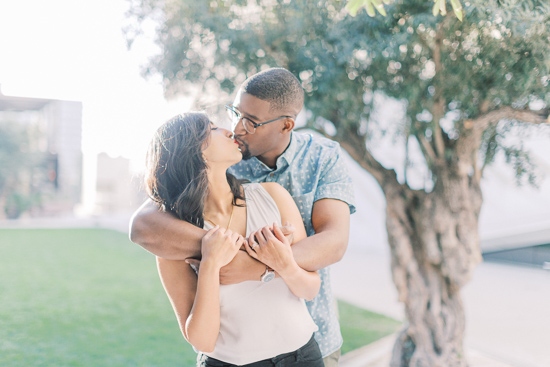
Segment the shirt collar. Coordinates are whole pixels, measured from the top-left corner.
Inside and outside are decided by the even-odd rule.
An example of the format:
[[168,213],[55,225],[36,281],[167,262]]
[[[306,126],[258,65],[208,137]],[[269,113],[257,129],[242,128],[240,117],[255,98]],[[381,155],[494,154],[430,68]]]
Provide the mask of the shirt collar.
[[266,166],[265,164],[255,157],[250,159],[251,167],[255,176],[256,176],[274,171],[284,168],[290,165],[296,155],[298,142],[297,144],[296,139],[294,132],[291,132],[291,138],[289,144],[285,150],[277,159],[276,164],[276,168],[272,169]]
[[294,158],[297,152],[298,146],[297,140],[295,135],[292,131],[291,134],[290,142],[287,148],[278,158],[276,164],[276,169],[280,169],[290,165]]

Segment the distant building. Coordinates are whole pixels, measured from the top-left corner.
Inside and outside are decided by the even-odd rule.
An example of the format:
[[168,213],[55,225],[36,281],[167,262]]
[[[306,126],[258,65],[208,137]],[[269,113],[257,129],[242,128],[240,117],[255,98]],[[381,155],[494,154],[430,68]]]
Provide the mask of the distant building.
[[550,268],[550,147],[548,143],[550,128],[546,134],[540,134],[523,140],[530,153],[531,161],[536,165],[537,187],[526,184],[518,186],[513,175],[513,169],[501,160],[496,162],[486,170],[482,186],[484,201],[480,216],[480,237],[483,254],[486,260],[520,263]]
[[140,191],[140,179],[130,173],[130,161],[122,157],[113,158],[105,153],[100,153],[97,157],[97,171],[95,193],[95,201],[93,211],[93,215],[106,215],[131,213],[143,203],[146,197],[144,193]]
[[[71,213],[76,205],[81,201],[82,191],[82,103],[75,101],[9,96],[3,95],[0,91],[0,122],[14,123],[24,125],[28,128],[38,132],[34,145],[30,148],[34,151],[44,153],[47,158],[46,163],[48,167],[48,180],[41,189],[44,193],[42,203],[39,209],[32,212],[36,215],[51,215]],[[30,185],[32,182],[22,182],[21,185]]]

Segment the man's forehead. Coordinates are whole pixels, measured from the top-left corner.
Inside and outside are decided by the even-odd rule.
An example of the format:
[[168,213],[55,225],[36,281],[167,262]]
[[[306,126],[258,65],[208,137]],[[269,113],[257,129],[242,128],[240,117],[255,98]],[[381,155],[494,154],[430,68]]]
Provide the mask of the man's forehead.
[[239,91],[236,96],[233,105],[242,113],[251,117],[260,118],[264,117],[268,117],[270,112],[270,103],[266,101],[260,99],[245,92]]

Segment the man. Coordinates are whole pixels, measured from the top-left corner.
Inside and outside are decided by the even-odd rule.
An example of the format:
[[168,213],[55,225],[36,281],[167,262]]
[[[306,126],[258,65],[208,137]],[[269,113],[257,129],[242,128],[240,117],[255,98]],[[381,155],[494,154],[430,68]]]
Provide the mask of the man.
[[[339,261],[346,251],[349,234],[349,215],[355,211],[351,180],[344,165],[339,145],[333,141],[308,135],[293,133],[296,117],[303,107],[304,93],[300,83],[293,74],[283,68],[272,68],[254,75],[245,81],[238,91],[233,104],[227,107],[235,126],[235,137],[241,149],[243,160],[229,170],[238,178],[245,178],[253,182],[278,182],[290,192],[300,210],[308,236],[292,246],[294,257],[301,267],[310,271],[319,271],[321,278],[321,288],[316,298],[306,304],[319,329],[315,336],[323,355],[326,366],[337,366],[342,342],[341,334],[332,296],[328,266]],[[180,260],[200,256],[201,240],[206,231],[179,220],[167,213],[160,212],[154,203],[146,202],[135,214],[132,220],[130,234],[131,240],[158,256],[169,259]],[[259,280],[266,272],[266,266],[249,257],[244,251],[240,251],[233,262],[223,269],[220,279],[223,284],[233,284],[248,280]]]

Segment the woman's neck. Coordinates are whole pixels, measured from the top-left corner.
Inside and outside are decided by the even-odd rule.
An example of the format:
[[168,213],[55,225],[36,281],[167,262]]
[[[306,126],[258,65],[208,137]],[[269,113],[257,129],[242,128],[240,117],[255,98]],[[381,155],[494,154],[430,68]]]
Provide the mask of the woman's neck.
[[225,171],[213,171],[208,172],[208,194],[205,203],[203,212],[211,214],[218,213],[223,215],[231,213],[232,209],[234,196],[229,185]]

